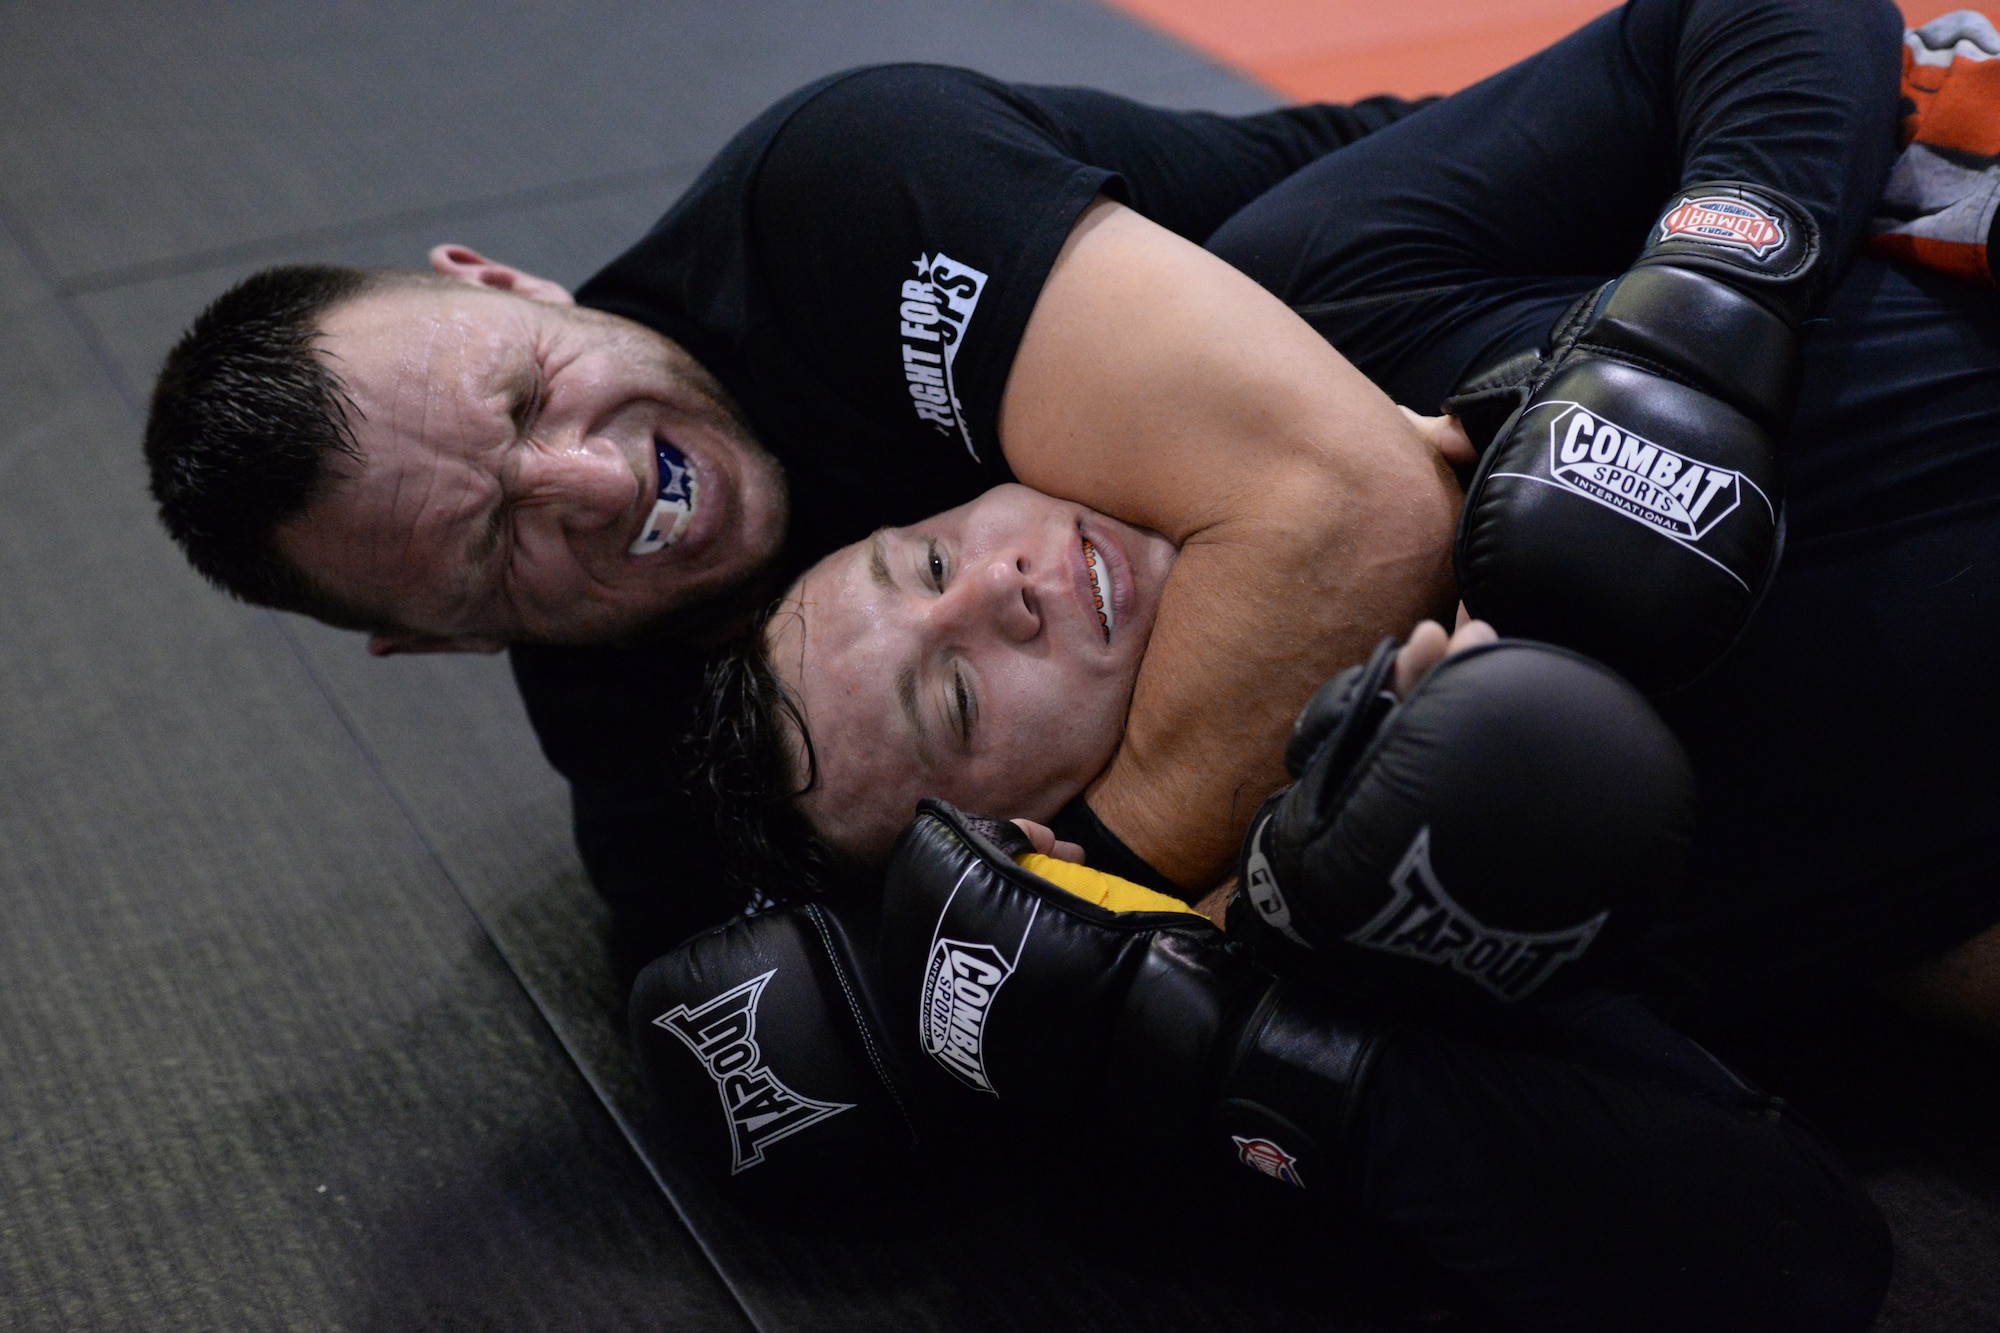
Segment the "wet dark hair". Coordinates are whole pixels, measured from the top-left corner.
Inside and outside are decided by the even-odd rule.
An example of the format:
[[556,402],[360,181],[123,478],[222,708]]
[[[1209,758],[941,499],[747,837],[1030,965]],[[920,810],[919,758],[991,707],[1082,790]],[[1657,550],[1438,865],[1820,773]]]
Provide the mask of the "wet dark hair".
[[428,274],[313,265],[268,268],[241,281],[210,303],[167,355],[155,383],[143,440],[152,493],[167,530],[197,571],[218,587],[244,602],[305,613],[346,628],[386,629],[363,609],[342,603],[278,554],[275,533],[360,460],[351,425],[355,410],[339,378],[314,348],[325,316],[336,306],[383,286],[435,282]]
[[[796,803],[820,781],[816,752],[799,703],[772,667],[765,631],[774,612],[767,610],[746,634],[718,651],[707,666],[695,718],[684,746],[690,759],[690,792],[713,821],[725,876],[747,905],[760,906],[840,894],[855,887],[861,870],[815,833]],[[795,745],[803,758],[803,777],[795,760]]]

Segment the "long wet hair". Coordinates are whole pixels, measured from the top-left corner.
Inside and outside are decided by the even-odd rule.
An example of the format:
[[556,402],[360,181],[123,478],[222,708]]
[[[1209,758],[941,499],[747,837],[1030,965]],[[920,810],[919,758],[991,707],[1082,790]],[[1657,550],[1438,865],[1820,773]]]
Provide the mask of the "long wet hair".
[[813,740],[797,698],[780,680],[771,660],[766,631],[773,612],[768,610],[747,633],[720,650],[708,663],[695,716],[687,740],[691,793],[710,816],[722,854],[723,871],[748,906],[772,905],[839,893],[854,884],[859,871],[814,832],[799,807],[798,800],[819,785],[819,768]]

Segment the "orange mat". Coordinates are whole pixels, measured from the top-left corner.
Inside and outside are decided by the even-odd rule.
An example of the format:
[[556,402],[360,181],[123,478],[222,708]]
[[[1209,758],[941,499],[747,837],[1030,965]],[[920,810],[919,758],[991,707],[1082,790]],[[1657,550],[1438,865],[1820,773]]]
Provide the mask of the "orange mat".
[[[1603,0],[1107,0],[1112,6],[1141,19],[1293,100],[1347,101],[1382,91],[1410,96],[1457,90],[1542,48],[1614,5]],[[1975,0],[1903,0],[1902,10],[1912,26],[1958,8],[1979,7]]]

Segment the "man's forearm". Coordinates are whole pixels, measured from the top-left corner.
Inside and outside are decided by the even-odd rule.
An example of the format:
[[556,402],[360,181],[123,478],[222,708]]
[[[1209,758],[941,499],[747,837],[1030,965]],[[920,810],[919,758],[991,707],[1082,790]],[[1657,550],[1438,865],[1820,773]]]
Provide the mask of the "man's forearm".
[[1381,634],[1406,632],[1416,619],[1451,608],[1450,539],[1460,491],[1438,452],[1392,404],[1293,312],[1227,265],[1114,205],[1102,205],[1080,223],[1044,290],[1016,358],[1001,412],[1002,447],[1021,481],[1160,532],[1181,545],[1136,688],[1123,749],[1089,795],[1092,807],[1108,828],[1157,870],[1188,888],[1213,881],[1224,869],[1252,810],[1283,775],[1278,763],[1292,715],[1327,674],[1363,656]]
[[[1384,634],[1404,635],[1422,616],[1443,616],[1451,601],[1449,508],[1422,502],[1390,507],[1345,524],[1293,510],[1207,532],[1187,543],[1170,579],[1134,698],[1124,746],[1087,796],[1098,817],[1147,863],[1184,888],[1206,887],[1230,871],[1244,829],[1262,800],[1286,780],[1281,756],[1293,719],[1307,697],[1333,672],[1364,657]],[[1327,515],[1360,507],[1319,496]]]

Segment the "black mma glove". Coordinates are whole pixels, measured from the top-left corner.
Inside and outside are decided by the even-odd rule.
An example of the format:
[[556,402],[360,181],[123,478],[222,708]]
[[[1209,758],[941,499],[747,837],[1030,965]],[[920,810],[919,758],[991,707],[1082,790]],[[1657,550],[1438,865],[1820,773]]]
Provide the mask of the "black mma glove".
[[[900,1085],[941,1167],[989,1155],[997,1138],[1028,1135],[1040,1161],[1113,1191],[1136,1175],[1180,1189],[1198,1161],[1227,1162],[1235,1179],[1412,1246],[1521,1328],[1836,1328],[1825,1310],[1871,1311],[1886,1270],[1887,1238],[1865,1195],[1764,1100],[1635,1006],[1591,994],[1479,1016],[1480,1041],[1413,1024],[1380,1035],[1314,986],[1275,976],[1184,905],[1108,876],[1027,853],[1017,830],[926,801],[894,854],[885,895],[879,994],[891,1039],[904,1049]],[[654,1053],[723,1163],[732,1151],[712,1066],[777,1075],[795,1100],[818,1098],[793,1132],[762,1141],[763,1161],[734,1177],[789,1184],[794,1165],[853,1153],[848,1169],[867,1175],[909,1141],[845,995],[849,959],[841,935],[823,936],[810,906],[737,923],[670,956],[633,1013],[643,1052],[658,1019],[679,1016],[709,1060],[694,1062],[674,1034],[657,1038]],[[948,1168],[935,1188],[963,1207],[964,1175]],[[841,1141],[834,1132],[864,1127],[867,1113],[880,1133]],[[742,996],[771,972],[746,1023]],[[1290,1234],[1300,1217],[1287,1208],[1268,1214]],[[1266,1263],[1272,1252],[1253,1232],[1246,1248]],[[851,1209],[864,1190],[830,1200]],[[749,1033],[758,1050],[731,1056]]]
[[1468,380],[1443,405],[1464,420],[1476,445],[1491,437],[1470,484],[1456,539],[1455,560],[1463,600],[1473,614],[1519,636],[1561,643],[1604,661],[1653,693],[1683,687],[1716,662],[1739,637],[1776,567],[1782,546],[1781,480],[1771,441],[1790,417],[1799,379],[1798,325],[1824,304],[1826,277],[1812,216],[1779,192],[1735,181],[1688,186],[1674,195],[1632,270],[1580,301],[1559,322],[1545,356],[1514,359]]
[[1397,644],[1385,639],[1366,664],[1337,674],[1306,704],[1287,746],[1286,763],[1297,782],[1269,799],[1250,825],[1228,926],[1279,964],[1347,991],[1419,1008],[1433,1001],[1507,1003],[1586,981],[1601,985],[1621,943],[1636,935],[1679,879],[1694,828],[1694,783],[1686,753],[1644,699],[1612,671],[1566,650],[1508,639],[1455,653],[1439,663],[1399,702],[1388,689]]
[[960,1138],[1023,1135],[1095,1172],[1113,1161],[1152,1171],[1231,1162],[1323,1199],[1339,1193],[1342,1143],[1377,1040],[1375,1030],[1338,1013],[1314,993],[1277,978],[1207,920],[1177,901],[1096,871],[1033,855],[1012,825],[968,818],[942,802],[926,800],[894,851],[884,893],[881,974],[892,1035],[908,1045],[905,1065],[926,1123],[949,1123]]
[[646,967],[635,985],[629,1008],[630,1035],[651,1099],[682,1161],[731,1180],[733,1194],[752,1202],[791,1202],[803,1194],[843,1191],[865,1177],[874,1191],[915,1149],[918,1137],[872,1007],[863,956],[839,916],[824,904],[808,903],[737,919],[688,941]]

